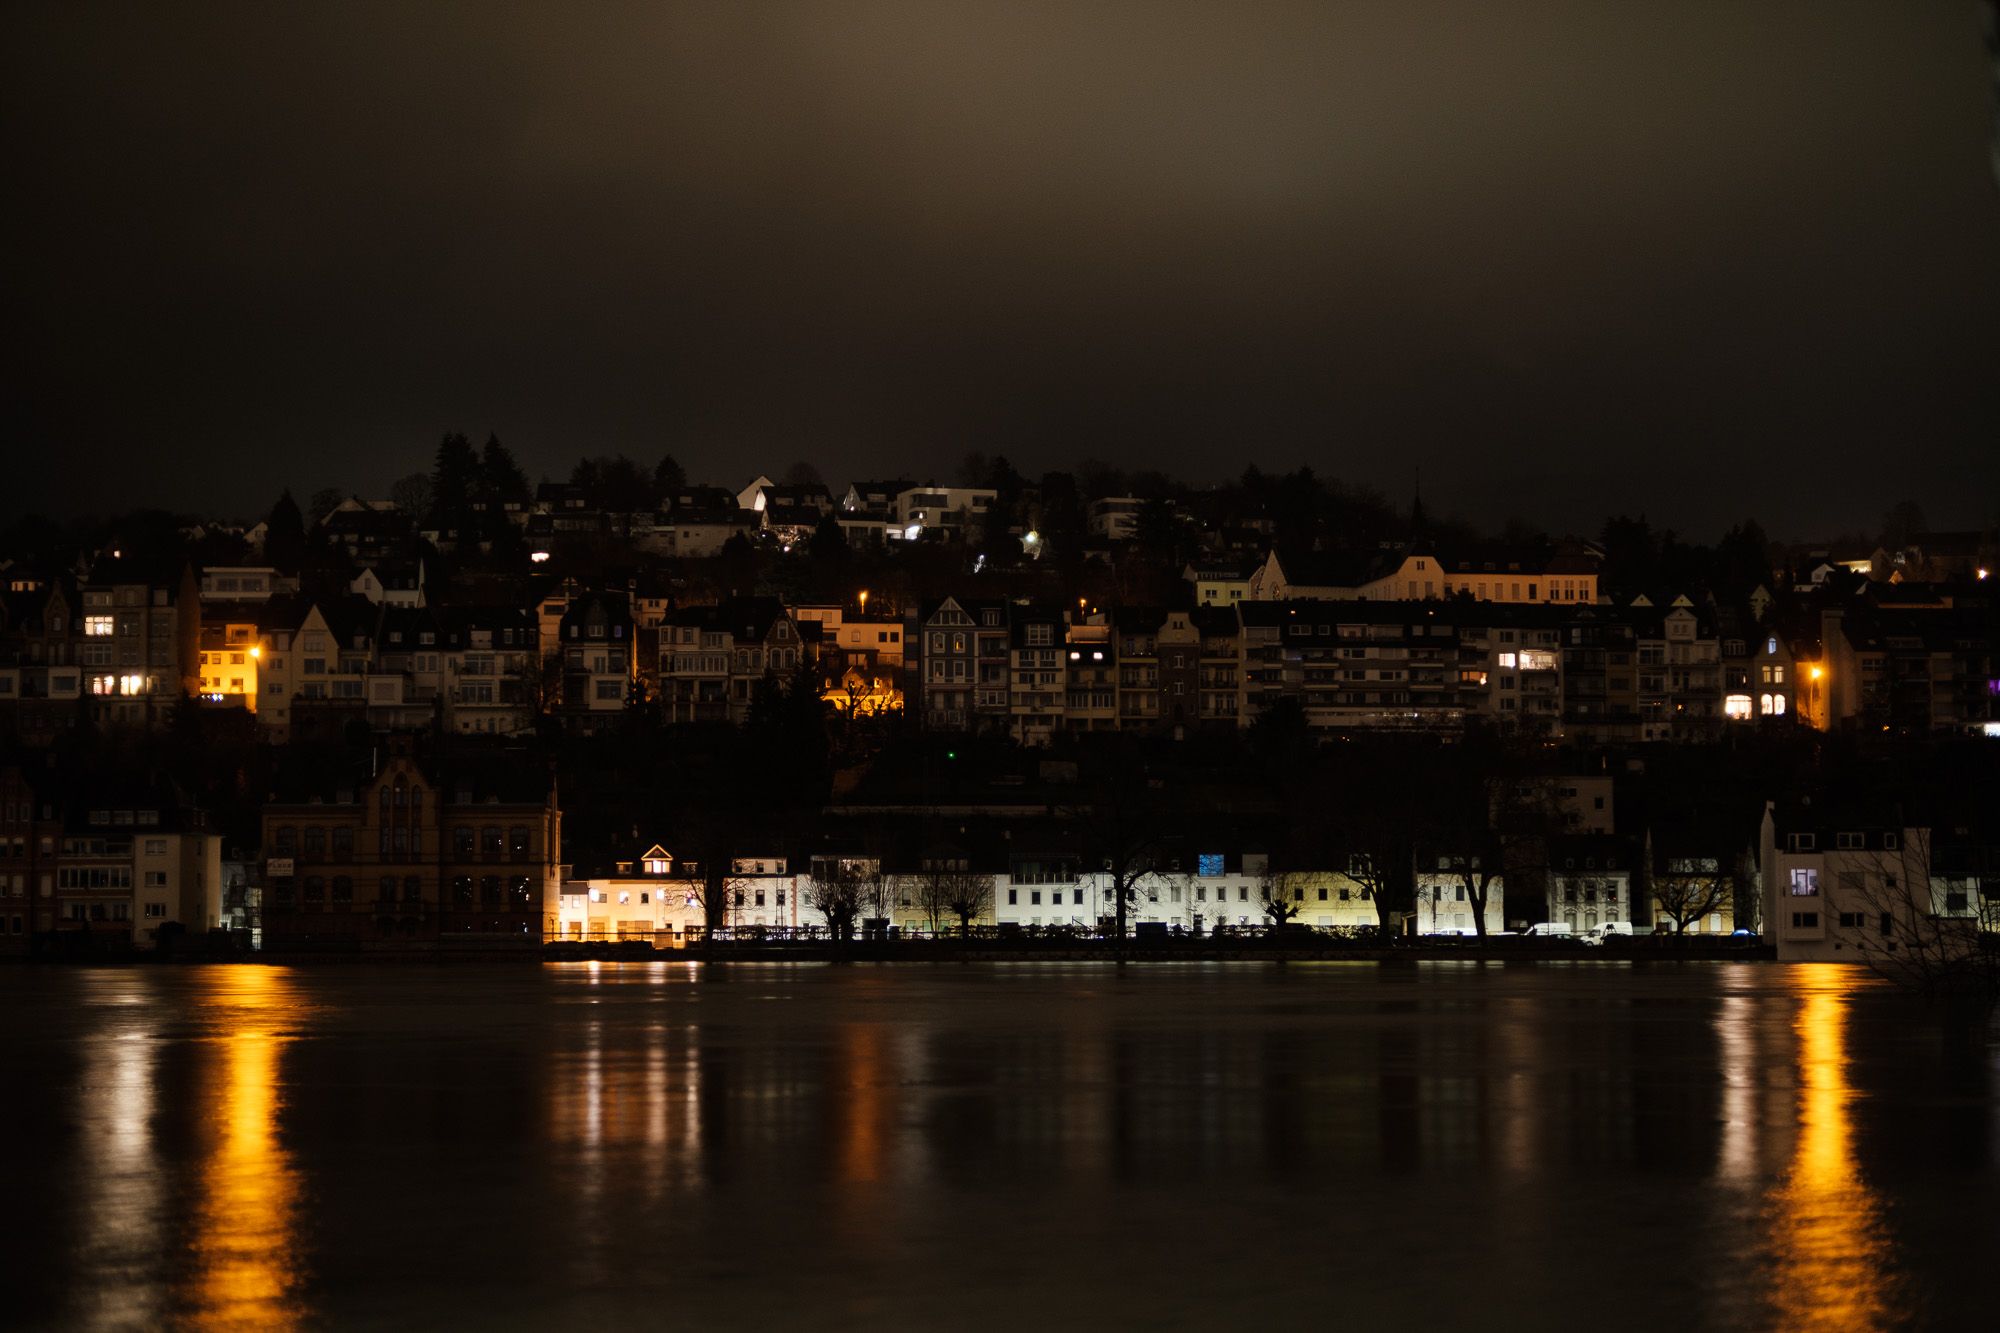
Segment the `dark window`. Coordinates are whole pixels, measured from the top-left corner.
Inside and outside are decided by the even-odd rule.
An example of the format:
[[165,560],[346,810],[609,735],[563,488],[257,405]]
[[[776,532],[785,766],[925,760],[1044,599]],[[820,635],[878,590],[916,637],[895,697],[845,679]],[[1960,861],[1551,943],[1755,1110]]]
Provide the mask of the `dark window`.
[[474,830],[468,826],[458,826],[453,831],[453,845],[455,854],[461,857],[470,857],[474,851]]
[[420,902],[423,896],[420,877],[410,876],[404,879],[403,884],[404,899],[409,902]]
[[323,901],[325,896],[325,889],[324,880],[316,876],[309,876],[304,881],[303,899],[308,902],[316,902]]
[[526,858],[529,852],[531,838],[529,829],[522,826],[515,826],[509,829],[509,847],[512,858],[518,860]]
[[349,825],[334,828],[332,836],[332,846],[333,858],[337,861],[344,862],[352,860],[354,845],[354,831]]
[[480,886],[480,899],[482,904],[488,906],[497,906],[500,901],[500,877],[489,875],[481,877]]
[[351,903],[353,899],[353,882],[351,878],[343,875],[334,877],[332,881],[332,901],[342,903]]
[[470,876],[455,876],[452,881],[453,903],[460,905],[470,905],[473,901],[473,882]]
[[303,853],[308,859],[317,860],[324,859],[326,847],[326,833],[324,827],[310,826],[305,829],[303,839]]
[[378,882],[378,901],[394,901],[397,895],[397,881],[395,876],[381,876]]

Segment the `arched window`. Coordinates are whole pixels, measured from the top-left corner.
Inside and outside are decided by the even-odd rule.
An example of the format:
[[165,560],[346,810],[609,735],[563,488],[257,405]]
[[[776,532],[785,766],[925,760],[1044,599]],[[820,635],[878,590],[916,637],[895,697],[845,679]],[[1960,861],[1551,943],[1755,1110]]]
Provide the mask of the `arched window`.
[[413,785],[410,790],[410,796],[409,800],[412,819],[422,819],[423,788],[419,785]]

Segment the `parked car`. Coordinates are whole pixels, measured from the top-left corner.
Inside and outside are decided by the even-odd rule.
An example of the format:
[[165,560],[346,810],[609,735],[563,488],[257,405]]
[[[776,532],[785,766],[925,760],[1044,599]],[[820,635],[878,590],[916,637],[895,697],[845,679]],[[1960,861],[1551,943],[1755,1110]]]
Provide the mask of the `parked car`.
[[1527,936],[1542,937],[1569,938],[1574,937],[1574,928],[1567,923],[1546,922],[1531,924],[1525,932]]
[[1636,933],[1632,923],[1628,921],[1609,921],[1592,928],[1583,935],[1582,942],[1587,945],[1600,946],[1611,936],[1632,936]]

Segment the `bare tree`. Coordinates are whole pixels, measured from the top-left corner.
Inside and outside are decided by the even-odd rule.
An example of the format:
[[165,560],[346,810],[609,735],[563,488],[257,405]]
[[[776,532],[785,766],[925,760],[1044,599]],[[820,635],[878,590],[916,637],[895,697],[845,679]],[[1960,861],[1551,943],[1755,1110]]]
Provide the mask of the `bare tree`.
[[1463,844],[1457,849],[1441,853],[1438,859],[1440,870],[1452,886],[1462,889],[1471,912],[1476,935],[1483,937],[1487,932],[1487,907],[1495,880],[1502,880],[1503,853],[1497,838],[1483,834],[1474,839],[1479,850],[1470,850]]
[[1746,847],[1735,858],[1732,869],[1732,883],[1734,898],[1732,919],[1736,928],[1755,932],[1761,930],[1763,909],[1760,870],[1756,856]]
[[682,846],[691,854],[675,862],[674,873],[693,901],[702,909],[705,928],[712,934],[731,925],[735,893],[743,884],[734,874],[736,852],[741,835],[736,821],[728,812],[712,809],[686,811],[680,816]]
[[1735,895],[1734,880],[1717,858],[1683,857],[1668,860],[1666,872],[1651,877],[1652,895],[1660,912],[1673,926],[1675,935],[1684,935],[1690,925],[1732,903]]
[[906,877],[910,896],[925,918],[928,929],[936,933],[946,920],[956,920],[962,934],[968,932],[973,921],[991,910],[994,889],[993,877],[971,871],[966,861],[958,858],[929,858],[917,875]]
[[890,921],[903,893],[896,877],[885,872],[883,861],[879,857],[860,862],[857,872],[858,899],[863,919],[867,921]]
[[1281,930],[1300,915],[1304,910],[1307,875],[1301,872],[1270,869],[1259,880],[1260,893],[1264,914],[1269,918],[1274,929]]
[[1128,745],[1119,742],[1102,766],[1084,799],[1057,812],[1077,822],[1086,854],[1085,865],[1102,875],[1113,905],[1113,938],[1121,942],[1126,938],[1130,907],[1142,885],[1155,877],[1173,823],[1160,786],[1147,774]]
[[1834,884],[1824,886],[1826,907],[1872,971],[1899,985],[1926,995],[1959,994],[1991,999],[2000,994],[2000,946],[1980,930],[1977,917],[1941,914],[1932,885],[1929,829],[1905,830],[1899,847],[1846,857],[1846,863],[1860,868],[1840,871]]
[[[1387,858],[1380,849],[1350,851],[1346,869],[1347,876],[1359,886],[1364,900],[1372,901],[1376,909],[1378,929],[1386,933],[1390,926],[1388,901],[1395,885],[1394,862]],[[1393,840],[1385,837],[1384,842],[1389,844],[1393,853]]]
[[432,479],[428,473],[415,473],[400,479],[391,487],[390,498],[399,510],[415,522],[421,523],[429,514],[434,494]]
[[990,913],[994,902],[995,882],[992,875],[961,868],[950,876],[946,887],[945,906],[958,923],[961,934],[968,934],[975,920]]
[[837,858],[815,858],[804,886],[805,902],[822,915],[834,937],[843,940],[851,938],[862,907],[863,873],[853,862]]

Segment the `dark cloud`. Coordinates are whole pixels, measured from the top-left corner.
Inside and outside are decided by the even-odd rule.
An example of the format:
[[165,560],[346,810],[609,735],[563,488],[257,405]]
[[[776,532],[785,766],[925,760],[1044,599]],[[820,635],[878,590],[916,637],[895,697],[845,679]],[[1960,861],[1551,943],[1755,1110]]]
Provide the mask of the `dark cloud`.
[[383,489],[449,428],[501,432],[533,470],[561,473],[582,452],[673,453],[718,479],[807,455],[830,475],[944,468],[970,446],[1048,467],[1088,455],[1209,477],[1301,462],[1400,492],[1421,464],[1427,496],[1476,518],[1578,523],[1624,507],[1702,531],[1753,511],[1781,533],[1868,524],[1906,492],[1947,522],[1988,520],[2000,475],[2000,200],[1986,160],[1987,85],[1973,12],[1955,4],[1509,5],[945,4],[910,4],[13,8],[0,67],[7,158],[5,439],[23,480],[0,505],[68,510],[145,502],[252,510],[284,483]]

